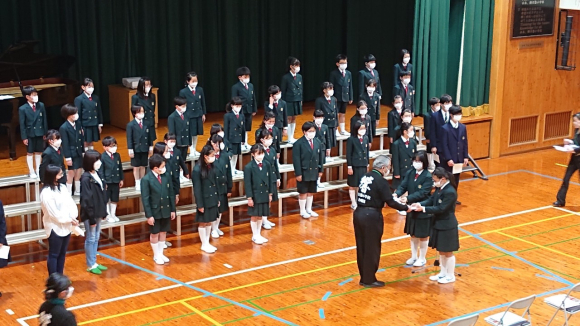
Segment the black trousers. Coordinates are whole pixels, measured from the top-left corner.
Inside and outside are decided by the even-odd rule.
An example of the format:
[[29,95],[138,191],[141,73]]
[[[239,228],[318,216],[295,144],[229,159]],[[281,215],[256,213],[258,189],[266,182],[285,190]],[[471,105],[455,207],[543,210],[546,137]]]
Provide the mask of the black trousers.
[[360,282],[364,284],[370,284],[377,281],[375,274],[379,268],[379,264],[381,251],[381,240],[383,233],[384,226],[383,217],[381,211],[376,209],[362,207],[358,207],[353,214],[353,219],[357,251],[357,263],[359,271],[361,277]]
[[570,180],[573,174],[578,170],[580,170],[580,156],[572,155],[567,168],[563,179],[562,184],[557,194],[557,201],[560,203],[565,204],[566,200],[566,196],[568,189]]
[[67,249],[70,238],[70,234],[64,237],[60,237],[53,230],[48,238],[49,246],[49,251],[47,261],[47,266],[49,277],[52,273],[57,272],[63,274],[64,267],[66,254]]

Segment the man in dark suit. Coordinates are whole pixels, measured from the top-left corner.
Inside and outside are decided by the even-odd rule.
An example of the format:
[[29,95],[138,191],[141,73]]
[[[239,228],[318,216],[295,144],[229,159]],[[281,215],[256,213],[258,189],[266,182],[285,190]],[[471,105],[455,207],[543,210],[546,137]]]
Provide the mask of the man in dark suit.
[[424,134],[425,139],[426,137],[426,142],[428,162],[428,170],[433,171],[435,167],[434,157],[434,153],[432,151],[432,144],[431,139],[434,132],[432,129],[432,115],[435,115],[440,109],[440,100],[436,97],[432,97],[429,101],[429,108],[423,116]]
[[403,109],[409,109],[413,115],[413,117],[415,113],[414,108],[414,97],[415,93],[414,86],[410,85],[411,75],[411,71],[404,71],[400,73],[400,82],[394,86],[393,91],[393,97],[398,95],[402,97],[403,103]]
[[[38,101],[38,92],[33,86],[25,86],[23,89],[23,95],[25,95],[27,102],[19,108],[19,118],[21,138],[25,146],[27,146],[27,163],[29,170],[29,176],[35,180],[39,174],[39,168],[41,161],[41,154],[44,148],[44,142],[43,137],[48,130],[47,125],[47,120],[45,107],[43,103]],[[33,153],[36,163],[36,170],[34,169],[33,160]]]
[[[462,109],[458,106],[452,106],[449,111],[451,118],[450,122],[442,127],[442,135],[440,151],[441,165],[448,171],[452,172],[454,164],[463,164],[463,166],[467,166],[468,162],[468,142],[465,124],[460,123],[462,116]],[[459,186],[460,172],[454,175],[456,186]],[[456,204],[460,204],[459,200]]]
[[337,100],[338,116],[340,131],[340,135],[349,135],[345,128],[345,117],[347,106],[347,104],[352,104],[353,100],[353,86],[352,75],[350,71],[346,70],[347,66],[347,56],[343,54],[339,54],[336,58],[336,65],[338,68],[331,71],[329,80],[334,86],[334,96]]
[[251,131],[252,125],[252,117],[257,113],[257,104],[255,96],[254,87],[252,83],[250,83],[250,69],[247,67],[241,67],[237,69],[236,74],[238,76],[239,82],[238,82],[232,86],[232,97],[240,97],[243,102],[242,109],[245,119],[245,141],[243,147],[248,150],[250,147],[248,141],[248,132]]

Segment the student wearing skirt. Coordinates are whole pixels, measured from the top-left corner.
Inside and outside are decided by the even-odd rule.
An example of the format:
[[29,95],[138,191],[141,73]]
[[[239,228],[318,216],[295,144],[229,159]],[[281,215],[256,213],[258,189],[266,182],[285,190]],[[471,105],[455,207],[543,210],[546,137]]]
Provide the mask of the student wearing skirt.
[[351,136],[347,139],[346,156],[348,171],[347,183],[349,187],[349,193],[351,201],[351,209],[355,210],[357,206],[357,192],[361,178],[368,172],[369,160],[369,142],[366,134],[367,130],[366,126],[361,121],[357,121],[351,128]]
[[243,101],[238,97],[234,97],[226,106],[226,113],[224,116],[224,139],[231,144],[231,154],[232,152],[231,163],[232,171],[233,175],[241,173],[235,168],[239,157],[241,160],[242,151],[242,147],[245,143],[245,131],[246,129],[244,125],[245,118],[241,112]]
[[338,118],[337,117],[337,99],[333,96],[334,94],[333,84],[329,82],[322,82],[321,89],[323,94],[315,100],[315,110],[320,110],[324,112],[325,117],[324,124],[328,126],[329,131],[330,143],[326,149],[331,149],[337,146],[336,134],[337,122]]
[[[211,126],[210,131],[210,138],[214,135],[219,135],[223,140],[222,144],[224,145],[223,148],[220,148],[220,151],[224,151],[228,152],[228,159],[231,159],[232,154],[231,150],[232,146],[231,145],[225,138],[225,134],[224,129],[222,125],[218,123],[216,123]],[[233,166],[232,169],[234,168]]]
[[244,167],[244,183],[246,195],[248,202],[248,213],[251,217],[252,241],[257,244],[263,244],[269,241],[265,237],[261,236],[262,216],[268,216],[270,212],[270,204],[272,200],[273,190],[273,186],[276,182],[273,170],[270,164],[264,159],[265,155],[265,150],[262,144],[254,144],[250,151],[253,159]]
[[[408,171],[392,197],[398,198],[401,203],[406,204],[410,204],[423,201],[429,197],[433,184],[431,173],[427,170],[428,164],[427,155],[425,151],[418,151],[414,156],[412,164],[413,168]],[[426,255],[432,220],[431,215],[420,212],[413,211],[407,213],[404,232],[411,236],[411,249],[412,257],[406,261],[406,265],[412,265],[416,267],[424,266],[426,263]]]
[[294,57],[289,57],[287,61],[287,66],[289,67],[289,71],[287,74],[283,75],[280,87],[282,94],[281,98],[286,102],[287,107],[288,129],[288,142],[292,144],[296,141],[294,134],[296,127],[296,116],[302,115],[303,88],[304,88],[302,76],[300,73],[300,61]]
[[[264,160],[270,164],[275,175],[275,181],[272,185],[272,202],[278,201],[278,192],[277,190],[281,183],[281,176],[278,163],[276,150],[274,149],[273,140],[273,133],[267,129],[262,129],[259,135],[257,136],[256,141],[257,144],[262,144],[264,148],[265,153]],[[267,219],[267,215],[262,217],[262,224],[263,228],[268,230],[275,226],[275,224]],[[274,133],[279,131],[274,129]]]
[[270,132],[272,136],[272,142],[271,147],[275,153],[274,157],[278,160],[280,158],[281,148],[282,134],[280,131],[280,129],[275,127],[276,117],[273,112],[266,112],[264,116],[263,121],[259,128],[255,131],[255,143],[260,143],[259,137],[265,129]]
[[152,93],[152,83],[150,77],[141,77],[138,83],[137,89],[137,93],[131,97],[132,106],[138,106],[143,107],[144,111],[143,125],[146,126],[149,133],[149,139],[153,142],[157,138],[155,126],[155,103],[156,99],[155,94]]
[[217,220],[219,213],[219,208],[220,204],[218,190],[218,179],[216,169],[214,168],[215,152],[212,146],[205,145],[201,151],[200,158],[195,165],[191,174],[193,183],[194,194],[197,206],[196,217],[195,219],[198,224],[198,232],[202,245],[201,250],[207,253],[213,253],[218,249],[209,243],[211,232],[211,224]]
[[78,122],[84,133],[85,151],[94,149],[93,142],[100,140],[100,135],[102,131],[103,122],[102,109],[100,105],[99,97],[93,94],[94,90],[94,85],[93,80],[89,78],[85,78],[81,87],[83,91],[80,95],[75,98],[74,102],[74,106],[78,108],[79,116]]
[[359,100],[357,103],[357,110],[355,114],[350,120],[351,132],[352,133],[352,129],[356,122],[359,121],[365,126],[367,131],[365,136],[369,139],[369,144],[372,144],[372,140],[374,135],[372,132],[372,125],[373,127],[372,121],[372,117],[369,115],[367,103],[363,100]]
[[215,169],[218,181],[218,192],[220,204],[218,211],[219,213],[217,220],[211,224],[212,229],[211,234],[211,238],[218,238],[224,234],[219,228],[223,212],[228,211],[229,207],[228,199],[231,195],[233,185],[233,181],[230,162],[230,158],[231,154],[225,150],[225,146],[223,142],[223,138],[219,134],[215,134],[208,140],[207,145],[211,145],[214,150],[215,156],[215,160],[213,164],[214,169]]
[[430,277],[430,280],[437,281],[441,284],[451,283],[455,281],[455,264],[456,260],[453,252],[459,250],[458,222],[455,213],[457,194],[452,174],[441,167],[437,167],[434,171],[432,177],[436,190],[428,199],[411,205],[412,210],[433,215],[433,223],[429,241],[429,246],[435,249],[439,252],[440,258],[441,270],[439,274]]

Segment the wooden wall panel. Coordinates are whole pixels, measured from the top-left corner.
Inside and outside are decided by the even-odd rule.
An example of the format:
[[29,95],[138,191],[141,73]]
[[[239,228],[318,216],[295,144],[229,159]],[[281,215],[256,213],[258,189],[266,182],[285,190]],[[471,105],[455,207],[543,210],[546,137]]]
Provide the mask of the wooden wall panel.
[[487,121],[483,121],[474,123],[466,123],[467,134],[468,138],[468,142],[469,154],[475,159],[486,158],[490,156],[489,147],[490,142],[490,138],[491,120]]

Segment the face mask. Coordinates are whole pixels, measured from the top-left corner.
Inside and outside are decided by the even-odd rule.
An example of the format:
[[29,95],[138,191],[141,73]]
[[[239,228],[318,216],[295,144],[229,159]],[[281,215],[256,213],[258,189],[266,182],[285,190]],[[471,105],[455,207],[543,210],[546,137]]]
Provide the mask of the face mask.
[[140,120],[142,120],[144,117],[144,113],[137,113],[135,117]]
[[73,121],[77,121],[79,117],[79,115],[77,112],[74,116],[73,114]]
[[279,93],[274,96],[274,97],[276,101],[280,100],[281,98],[281,93]]
[[63,139],[58,139],[53,141],[53,146],[59,148],[61,146],[62,140]]
[[169,152],[168,152],[164,154],[164,156],[166,159],[170,159],[171,156]]
[[223,138],[225,135],[224,131],[221,131],[216,134]]
[[240,114],[239,113],[241,109],[241,107],[232,107],[232,111],[236,114]]
[[402,103],[395,103],[394,106],[397,110],[400,110],[402,107]]
[[311,140],[314,139],[316,133],[314,132],[307,132],[305,135],[307,139]]
[[250,79],[249,78],[246,78],[242,79],[242,81],[244,84],[248,84],[250,81]]
[[69,299],[72,295],[74,291],[74,287],[70,286],[69,287],[67,291],[67,293],[64,299],[65,300]]
[[368,110],[369,109],[363,109],[359,111],[359,112],[361,116],[365,116],[367,114]]
[[359,130],[358,133],[360,136],[364,136],[366,133],[366,129],[361,129],[363,130]]
[[324,122],[324,118],[320,119],[315,119],[315,124],[319,126]]
[[115,146],[113,147],[109,147],[109,150],[108,151],[112,154],[116,153],[117,151],[117,147]]
[[195,88],[198,84],[197,82],[192,82],[194,83],[190,83],[189,85],[191,88]]
[[418,171],[421,171],[423,168],[423,164],[422,162],[418,162],[414,161],[413,164],[414,169]]
[[214,163],[215,161],[215,156],[208,156],[207,159],[208,164]]
[[436,181],[433,183],[435,187],[439,188],[443,185],[441,185],[441,180],[437,181]]
[[438,105],[436,106],[435,107],[435,112],[439,111],[441,108],[441,107],[442,106]]
[[175,147],[176,143],[174,142],[168,142],[167,145],[170,149],[173,149]]
[[92,94],[94,90],[94,88],[92,87],[87,87],[85,90],[85,91],[88,95],[92,95]]
[[367,87],[367,91],[370,93],[373,93],[375,91],[375,87]]
[[37,103],[38,101],[38,96],[31,96],[32,100],[33,103]]
[[264,141],[264,146],[269,147],[272,145],[273,140],[271,139],[267,139],[265,140]]
[[93,168],[94,166],[94,170],[99,170],[102,164],[103,163],[99,160],[95,162]]
[[339,69],[344,71],[345,70],[347,69],[347,64],[339,64]]
[[300,67],[298,66],[299,67],[294,67],[294,73],[296,74],[300,72]]
[[370,69],[374,69],[376,67],[376,63],[369,63],[369,67]]
[[178,106],[177,111],[181,114],[185,113],[186,109],[186,107],[179,107]]
[[401,121],[409,123],[412,121],[412,117],[405,117],[401,119],[403,120]]
[[166,172],[166,168],[164,165],[164,167],[159,169],[159,173],[160,175],[165,173]]
[[151,89],[151,87],[145,87],[145,93],[149,93]]
[[403,57],[403,62],[404,64],[408,64],[410,61],[410,57],[405,57],[404,59]]
[[328,97],[332,97],[334,94],[334,90],[332,89],[330,90],[328,90],[327,93]]
[[225,148],[225,147],[224,143],[220,143],[219,148],[221,149],[219,150],[224,150]]
[[265,128],[268,129],[273,129],[274,125],[272,124],[265,124]]
[[404,85],[408,85],[410,83],[410,79],[409,78],[406,78],[402,79],[402,81]]
[[410,131],[409,133],[408,131],[408,138],[413,138],[415,134],[414,131]]
[[444,107],[447,112],[449,109],[452,105],[453,104],[444,104]]
[[264,154],[258,154],[254,156],[254,158],[257,163],[261,163],[263,162]]
[[454,120],[457,122],[461,121],[462,117],[462,115],[454,115]]

